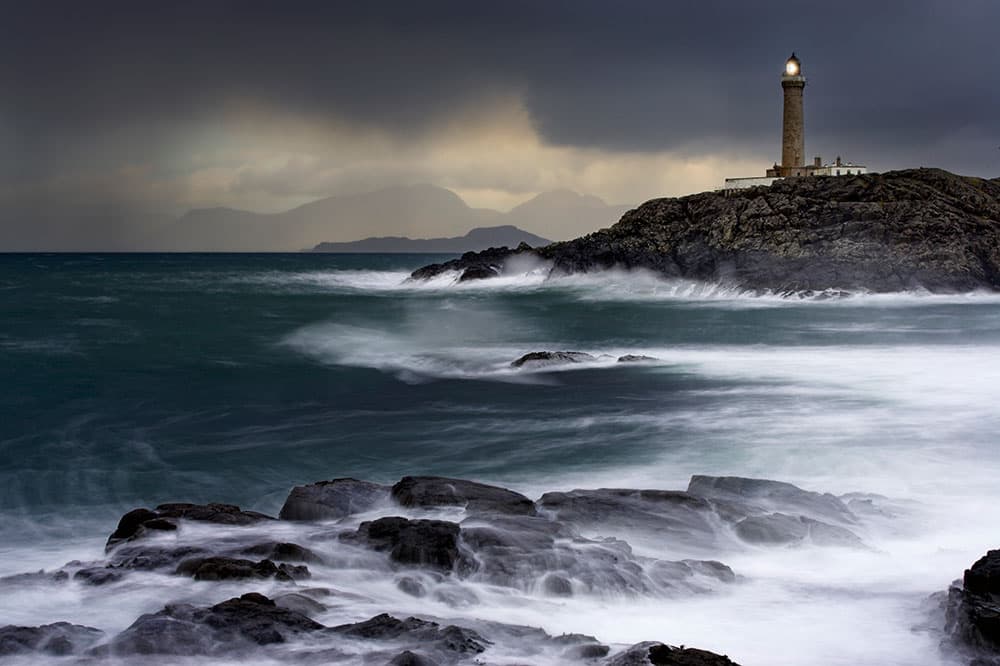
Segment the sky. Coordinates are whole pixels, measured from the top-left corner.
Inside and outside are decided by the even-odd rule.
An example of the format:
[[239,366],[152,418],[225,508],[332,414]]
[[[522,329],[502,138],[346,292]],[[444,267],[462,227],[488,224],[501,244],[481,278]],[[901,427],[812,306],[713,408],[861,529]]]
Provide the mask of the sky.
[[192,208],[227,206],[261,212],[281,211],[327,196],[419,183],[451,188],[470,205],[506,210],[544,191],[566,188],[623,204],[711,189],[728,176],[759,175],[780,156],[781,72],[785,59],[795,50],[806,75],[806,153],[830,160],[838,155],[878,170],[934,165],[968,175],[1000,176],[999,2],[992,0],[777,2],[582,0],[271,2],[214,0],[163,2],[16,2],[9,0],[0,25],[0,249],[41,248],[57,237],[66,245],[120,247],[154,217],[177,216]]

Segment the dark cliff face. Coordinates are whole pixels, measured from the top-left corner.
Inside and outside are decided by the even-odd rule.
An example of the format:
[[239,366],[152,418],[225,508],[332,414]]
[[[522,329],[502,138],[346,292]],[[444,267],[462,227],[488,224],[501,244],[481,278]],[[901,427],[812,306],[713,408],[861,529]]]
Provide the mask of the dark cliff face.
[[[616,225],[574,240],[529,251],[551,262],[555,275],[615,268],[648,268],[666,276],[725,282],[751,289],[786,291],[841,289],[892,291],[919,288],[945,292],[1000,288],[1000,181],[965,177],[934,169],[920,169],[859,176],[788,179],[767,187],[652,200],[626,213]],[[529,252],[521,249],[473,255],[415,272],[414,277],[427,277],[446,270],[462,270],[482,264],[497,266],[507,256]]]

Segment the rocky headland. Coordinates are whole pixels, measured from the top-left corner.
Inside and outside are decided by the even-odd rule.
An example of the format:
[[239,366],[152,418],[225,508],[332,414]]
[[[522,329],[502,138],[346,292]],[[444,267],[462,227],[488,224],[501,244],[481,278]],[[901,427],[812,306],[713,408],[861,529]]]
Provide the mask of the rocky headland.
[[876,174],[787,179],[766,187],[704,193],[678,198],[653,199],[626,213],[617,224],[573,240],[539,247],[494,248],[416,270],[413,279],[424,279],[451,272],[461,280],[490,278],[502,274],[514,257],[544,261],[553,276],[613,269],[646,269],[667,277],[722,283],[749,290],[783,293],[841,290],[884,292],[923,289],[935,292],[958,292],[1000,289],[1000,181],[960,176],[942,170],[921,168]]
[[[870,550],[865,536],[873,526],[907,520],[908,505],[879,495],[818,493],[779,481],[736,477],[693,476],[684,490],[606,488],[548,492],[534,500],[514,491],[469,480],[428,476],[406,476],[391,486],[346,477],[294,487],[276,518],[228,504],[174,503],[128,511],[109,536],[103,558],[0,579],[0,594],[28,586],[37,592],[82,594],[99,588],[124,597],[145,586],[171,591],[173,598],[153,597],[133,623],[112,632],[58,618],[37,626],[0,627],[0,656],[71,656],[146,664],[149,658],[237,659],[246,656],[284,662],[416,665],[516,663],[629,665],[736,666],[730,657],[684,645],[684,636],[653,636],[661,640],[618,646],[581,633],[553,635],[534,627],[479,619],[475,611],[487,590],[545,604],[571,603],[574,598],[677,598],[724,594],[745,578],[717,558],[742,552],[805,547]],[[996,584],[1000,551],[993,551],[966,573],[964,586],[952,590],[948,607],[946,649],[978,655],[998,654]],[[351,593],[331,584],[337,574],[369,581]],[[633,546],[646,542],[669,543],[673,557]],[[405,607],[436,610],[416,615]]]

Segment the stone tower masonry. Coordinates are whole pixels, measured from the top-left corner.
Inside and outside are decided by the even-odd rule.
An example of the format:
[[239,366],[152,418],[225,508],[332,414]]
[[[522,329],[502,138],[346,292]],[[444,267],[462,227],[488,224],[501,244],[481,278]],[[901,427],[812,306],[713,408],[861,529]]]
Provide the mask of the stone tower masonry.
[[786,63],[785,69],[781,81],[784,94],[781,169],[783,176],[800,175],[792,171],[796,168],[804,166],[804,132],[803,91],[807,80],[801,73],[801,64],[798,58],[793,53]]

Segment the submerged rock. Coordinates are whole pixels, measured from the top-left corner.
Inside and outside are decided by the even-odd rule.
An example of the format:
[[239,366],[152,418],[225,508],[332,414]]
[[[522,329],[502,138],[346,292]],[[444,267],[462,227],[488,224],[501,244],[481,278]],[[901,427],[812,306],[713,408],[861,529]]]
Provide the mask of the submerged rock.
[[549,513],[558,521],[600,531],[605,534],[625,534],[636,530],[646,532],[673,536],[699,546],[711,546],[716,540],[715,518],[711,504],[703,498],[686,492],[653,490],[605,489],[545,493],[538,501],[539,508]]
[[542,367],[554,365],[569,364],[596,361],[597,357],[587,353],[575,351],[540,351],[526,354],[512,362],[511,366],[516,368],[529,367],[527,368]]
[[722,509],[747,515],[776,512],[800,514],[817,520],[853,524],[857,524],[857,518],[840,499],[833,495],[804,490],[790,483],[761,479],[738,477],[719,477],[695,475],[690,480],[687,492],[692,495],[723,503]]
[[185,604],[169,605],[159,612],[141,616],[129,627],[96,652],[100,656],[155,655],[198,656],[237,653],[251,650],[258,646],[281,643],[296,635],[321,630],[324,626],[299,613],[276,605],[271,599],[256,593],[251,593],[205,608],[199,608]]
[[617,360],[618,363],[631,363],[654,362],[658,360],[657,358],[644,355],[638,355],[628,354],[619,357]]
[[742,539],[750,543],[765,545],[790,545],[802,543],[808,540],[815,545],[824,546],[838,546],[862,548],[864,544],[860,538],[848,529],[801,516],[792,516],[780,513],[774,513],[765,515],[748,517],[735,524],[735,532]]
[[526,515],[534,515],[536,511],[534,502],[519,493],[503,488],[466,480],[431,476],[405,476],[391,488],[391,498],[403,507],[435,507],[458,506],[464,507],[468,512]]
[[97,586],[109,584],[120,581],[127,574],[123,570],[110,567],[89,567],[78,570],[73,576],[73,579],[91,585]]
[[237,580],[244,579],[266,579],[273,578],[280,581],[288,581],[306,579],[311,576],[307,567],[303,565],[290,565],[283,563],[279,565],[268,559],[255,562],[251,560],[217,556],[203,558],[194,558],[181,562],[175,573],[203,581]]
[[348,478],[327,480],[293,488],[280,511],[279,518],[283,520],[302,521],[335,520],[367,511],[388,500],[389,496],[389,486]]
[[819,177],[783,179],[771,186],[651,200],[625,214],[617,224],[579,238],[531,250],[496,248],[480,253],[468,253],[459,259],[418,269],[411,277],[421,279],[483,265],[501,266],[518,254],[551,263],[553,274],[581,273],[614,268],[651,270],[666,277],[728,283],[737,287],[782,293],[857,290],[888,292],[922,288],[942,292],[1000,288],[1000,181],[960,176],[938,169],[912,169],[875,174],[827,178]]
[[103,638],[105,633],[95,628],[64,622],[31,627],[11,625],[0,627],[0,656],[11,656],[39,652],[57,656],[66,656],[82,652],[95,644]]
[[427,649],[434,649],[461,655],[475,655],[485,651],[490,642],[473,630],[453,625],[442,626],[437,623],[413,617],[400,620],[388,614],[381,614],[366,621],[334,627],[331,631],[349,637],[383,641],[405,641]]
[[133,542],[117,546],[109,556],[108,565],[114,568],[121,569],[149,571],[163,569],[174,569],[181,561],[196,557],[207,557],[211,555],[210,551],[200,546],[188,546],[166,547]]
[[397,655],[389,662],[389,666],[438,666],[438,662],[426,656],[407,650],[405,650]]

